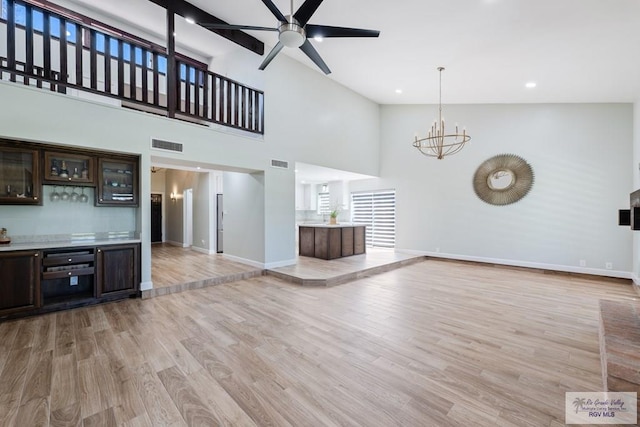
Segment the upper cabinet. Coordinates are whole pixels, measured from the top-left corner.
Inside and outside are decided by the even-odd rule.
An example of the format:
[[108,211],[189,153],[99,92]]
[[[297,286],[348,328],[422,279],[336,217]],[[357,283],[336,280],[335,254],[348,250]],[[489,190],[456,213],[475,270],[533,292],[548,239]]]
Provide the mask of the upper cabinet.
[[139,156],[104,152],[67,147],[0,139],[0,205],[14,204],[19,205],[25,204],[42,205],[41,195],[43,184],[65,187],[96,187],[95,206],[121,206],[138,207]]
[[95,160],[93,156],[60,152],[44,151],[44,183],[51,184],[66,184],[76,186],[95,186]]
[[130,157],[113,157],[111,158],[103,157],[98,158],[98,177],[96,197],[96,205],[111,206],[138,206],[138,159]]
[[22,148],[18,146],[7,145],[0,141],[0,204],[32,204],[41,205],[41,199],[40,194],[41,184],[39,173],[39,151],[34,149],[26,148]]

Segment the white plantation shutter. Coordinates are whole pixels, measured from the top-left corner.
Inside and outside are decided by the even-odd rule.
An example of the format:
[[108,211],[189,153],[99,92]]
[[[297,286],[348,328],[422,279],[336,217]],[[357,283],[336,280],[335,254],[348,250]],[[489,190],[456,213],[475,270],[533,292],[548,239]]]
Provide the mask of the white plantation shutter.
[[353,223],[366,224],[366,242],[368,247],[382,247],[391,248],[395,247],[395,190],[357,193],[351,193],[351,220]]

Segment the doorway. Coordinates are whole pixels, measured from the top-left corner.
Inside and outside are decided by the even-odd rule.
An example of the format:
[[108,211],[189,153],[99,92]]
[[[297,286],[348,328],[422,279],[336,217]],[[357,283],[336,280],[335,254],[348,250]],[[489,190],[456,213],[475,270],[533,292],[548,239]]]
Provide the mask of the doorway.
[[151,243],[159,243],[163,241],[162,228],[162,194],[152,193],[151,196]]

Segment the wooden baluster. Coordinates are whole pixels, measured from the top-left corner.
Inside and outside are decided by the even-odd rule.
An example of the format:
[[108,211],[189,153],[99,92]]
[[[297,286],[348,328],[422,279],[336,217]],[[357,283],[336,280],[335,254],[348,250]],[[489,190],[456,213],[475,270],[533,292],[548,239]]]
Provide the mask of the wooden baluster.
[[233,111],[233,103],[234,99],[233,99],[235,91],[233,87],[234,85],[231,81],[227,80],[227,106],[226,118],[225,123],[230,124],[232,124],[234,116]]
[[210,84],[209,86],[209,81],[212,76],[210,73],[203,71],[203,99],[202,116],[205,120],[209,118],[208,113],[209,113],[208,109],[210,97],[209,92]]
[[95,30],[91,29],[89,30],[90,34],[90,86],[92,90],[97,90],[97,38],[97,34]]
[[247,128],[252,131],[255,130],[254,115],[254,95],[255,91],[251,89],[249,90],[248,99],[248,119]]
[[117,44],[117,89],[119,98],[124,98],[125,79],[124,78],[125,74],[124,69],[124,42],[119,39],[115,39]]
[[129,98],[134,100],[138,100],[137,91],[137,84],[136,79],[137,81],[136,73],[137,75],[136,52],[136,48],[133,44],[129,44],[130,48],[129,69]]
[[60,93],[66,93],[66,84],[68,80],[68,58],[67,37],[66,22],[63,18],[59,18],[59,29],[60,33],[59,40],[59,50],[60,54],[59,59],[59,81],[63,84],[58,84],[57,91]]
[[192,67],[185,64],[185,107],[183,111],[188,114],[191,114],[191,89],[192,85],[191,80],[191,73]]
[[199,117],[201,115],[200,100],[200,86],[202,71],[199,69],[194,68],[195,72],[194,93],[194,115]]
[[50,88],[52,91],[55,90],[55,85],[51,83],[51,44],[50,22],[50,18],[49,13],[43,12],[43,45],[44,79],[49,82]]
[[81,88],[84,87],[83,72],[83,27],[79,25],[75,24],[76,33],[75,48],[75,85]]
[[[7,67],[11,70],[15,70],[16,65],[15,52],[15,43],[16,45],[15,31],[16,27],[15,22],[15,5],[13,1],[9,0],[7,4]],[[10,77],[10,82],[16,82],[16,74],[11,72]]]
[[212,75],[212,84],[210,89],[211,93],[211,118],[213,122],[218,122],[219,106],[219,99],[221,95],[221,91],[220,80],[217,75]]
[[33,74],[34,41],[33,40],[34,33],[33,28],[33,9],[29,4],[25,4],[26,13],[25,20],[25,38],[26,58],[24,82],[25,85],[30,85],[30,78]]
[[105,82],[104,83],[104,92],[111,95],[111,37],[105,34],[104,37],[104,71]]
[[264,132],[264,93],[259,93],[259,102],[258,107],[260,110],[260,117],[258,130],[262,135]]
[[146,49],[142,49],[141,56],[142,57],[141,62],[142,74],[141,78],[142,94],[142,100],[145,104],[148,103],[148,69],[149,53]]
[[152,69],[153,74],[153,105],[160,106],[159,91],[159,77],[158,56],[159,56],[157,52],[153,52],[153,71]]

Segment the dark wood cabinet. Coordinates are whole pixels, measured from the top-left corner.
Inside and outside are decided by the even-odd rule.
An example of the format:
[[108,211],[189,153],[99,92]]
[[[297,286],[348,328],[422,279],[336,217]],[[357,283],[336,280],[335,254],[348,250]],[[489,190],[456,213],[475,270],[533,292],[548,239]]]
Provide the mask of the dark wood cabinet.
[[98,160],[98,177],[96,197],[96,205],[109,206],[138,206],[138,159],[129,157],[100,157]]
[[354,255],[366,253],[366,226],[354,226],[353,245],[353,250]]
[[39,172],[39,151],[28,147],[23,147],[0,140],[0,204],[6,204],[21,205],[30,204],[41,205],[41,182]]
[[319,258],[327,260],[354,255],[363,254],[366,252],[366,244],[365,240],[366,226],[301,226],[299,228],[299,255]]
[[140,244],[127,244],[125,245],[118,245],[102,246],[97,249],[97,297],[130,295],[137,294],[140,280]]
[[0,317],[14,313],[37,309],[40,305],[39,291],[40,289],[40,251],[22,251],[0,252]]
[[95,159],[93,156],[63,152],[44,151],[43,172],[43,180],[46,184],[78,186],[95,186]]

